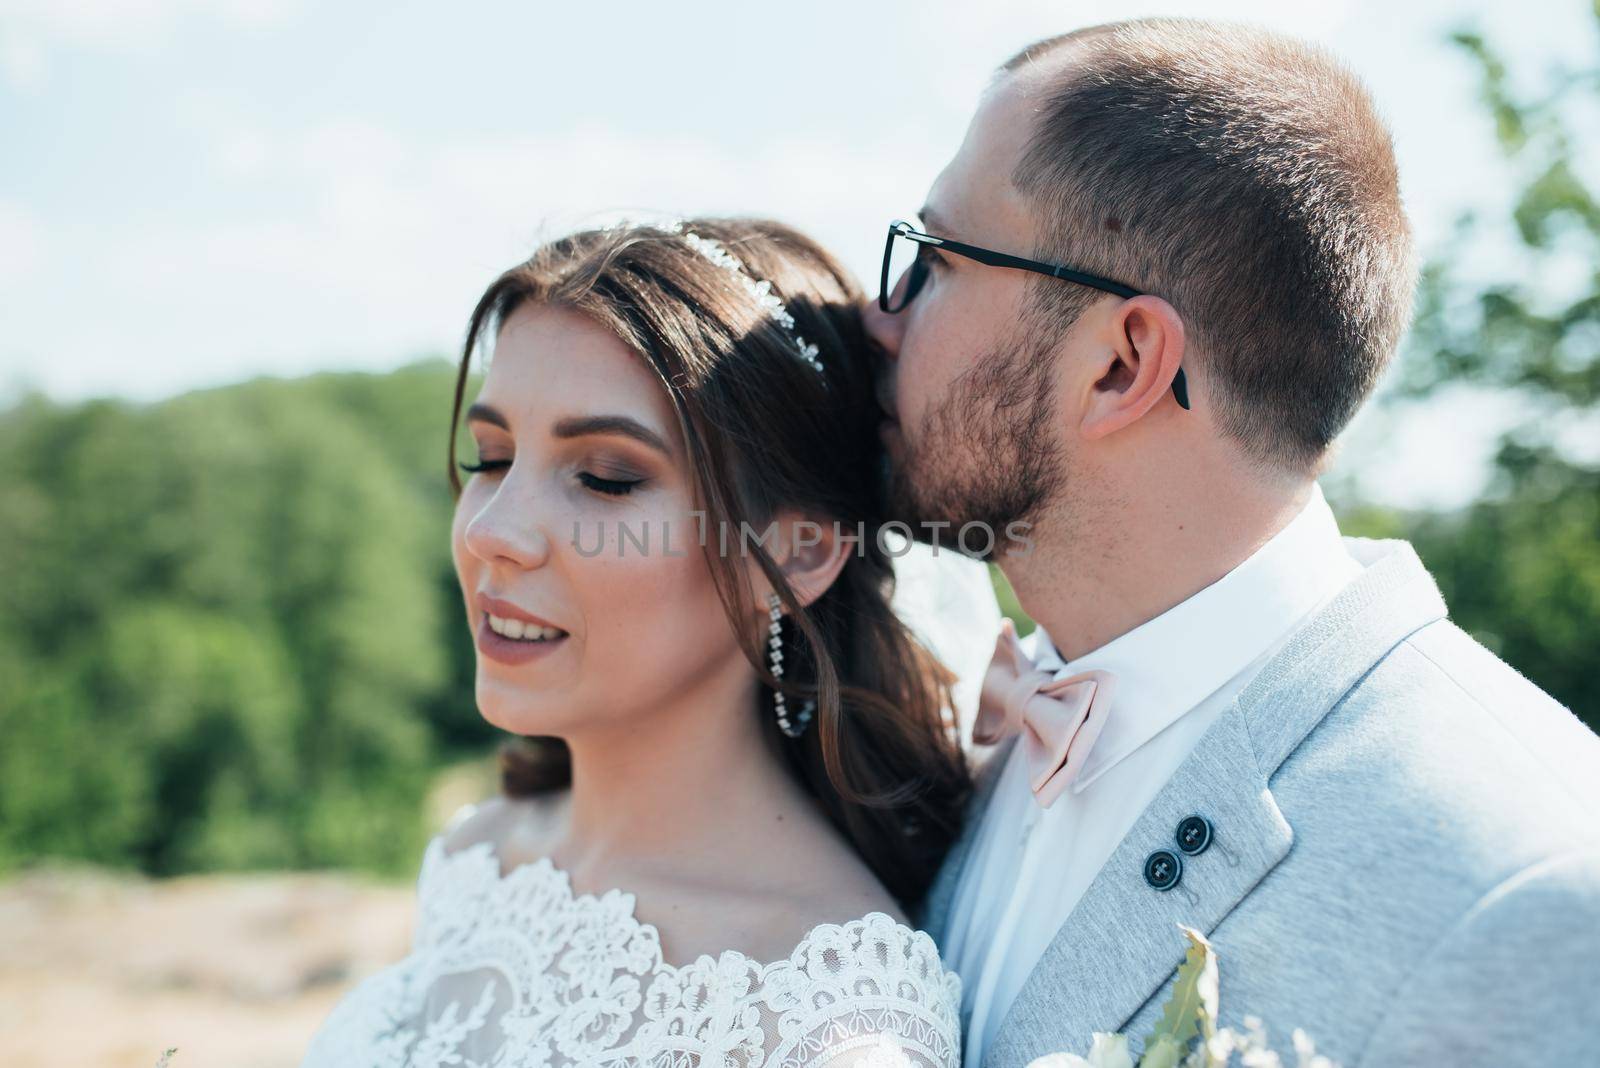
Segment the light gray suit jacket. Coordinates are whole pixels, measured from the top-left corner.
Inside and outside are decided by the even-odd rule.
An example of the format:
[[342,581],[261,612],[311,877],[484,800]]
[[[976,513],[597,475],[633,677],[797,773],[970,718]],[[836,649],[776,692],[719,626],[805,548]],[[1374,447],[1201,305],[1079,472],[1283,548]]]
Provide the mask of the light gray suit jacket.
[[[1303,1027],[1322,1052],[1346,1066],[1600,1064],[1600,740],[1573,715],[1448,621],[1440,592],[1408,543],[1345,539],[1367,570],[1291,638],[1207,733],[1125,837],[1042,955],[984,1053],[982,1068],[1019,1068],[1048,1051],[1086,1052],[1093,1031],[1125,1031],[1140,1043],[1158,1017],[1186,948],[1179,922],[1205,932],[1219,954],[1222,1023],[1238,1028],[1246,1014],[1262,1017],[1274,1047],[1289,1056],[1291,1030]],[[1005,755],[997,752],[980,784],[971,818],[927,897],[918,921],[940,942],[977,819]],[[1184,861],[1180,887],[1160,892],[1145,881],[1145,860],[1156,850],[1174,851],[1178,823],[1197,813],[1213,823],[1216,845]]]

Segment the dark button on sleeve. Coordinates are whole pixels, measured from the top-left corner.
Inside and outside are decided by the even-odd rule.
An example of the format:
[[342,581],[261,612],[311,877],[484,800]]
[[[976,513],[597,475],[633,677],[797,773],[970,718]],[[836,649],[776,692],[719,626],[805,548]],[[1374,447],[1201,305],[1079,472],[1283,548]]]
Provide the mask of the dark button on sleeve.
[[1182,863],[1178,855],[1166,850],[1158,850],[1148,855],[1144,867],[1144,877],[1149,885],[1160,892],[1170,890],[1180,882],[1182,873]]

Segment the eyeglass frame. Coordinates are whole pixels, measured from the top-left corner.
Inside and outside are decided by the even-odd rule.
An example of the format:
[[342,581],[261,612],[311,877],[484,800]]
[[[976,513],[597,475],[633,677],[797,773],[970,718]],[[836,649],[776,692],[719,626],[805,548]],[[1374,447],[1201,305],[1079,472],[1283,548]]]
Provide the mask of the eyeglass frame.
[[[1033,272],[1102,290],[1126,298],[1143,295],[1141,291],[1122,283],[1065,266],[1038,261],[935,236],[919,230],[903,219],[890,221],[880,277],[879,308],[887,314],[897,314],[904,309],[921,289],[925,276],[895,310],[889,307],[891,261],[895,240],[898,236],[916,244],[928,245],[983,264]],[[1171,383],[1176,402],[1185,410],[1190,410],[1185,371],[1180,367]],[[914,260],[912,266],[907,268],[908,273],[915,268],[918,261]]]

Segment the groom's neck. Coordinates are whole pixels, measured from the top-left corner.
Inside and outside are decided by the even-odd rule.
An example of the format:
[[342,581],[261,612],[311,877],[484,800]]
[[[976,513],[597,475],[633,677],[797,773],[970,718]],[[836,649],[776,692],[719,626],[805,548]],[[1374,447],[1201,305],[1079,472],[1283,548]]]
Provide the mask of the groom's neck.
[[1025,613],[1047,631],[1063,659],[1070,661],[1100,647],[1174,607],[1226,575],[1284,528],[1304,506],[1312,489],[1312,481],[1272,485],[1211,479],[1180,487],[1168,484],[1156,492],[1106,494],[1103,500],[1076,499],[1059,502],[1033,526],[1031,551],[998,560]]

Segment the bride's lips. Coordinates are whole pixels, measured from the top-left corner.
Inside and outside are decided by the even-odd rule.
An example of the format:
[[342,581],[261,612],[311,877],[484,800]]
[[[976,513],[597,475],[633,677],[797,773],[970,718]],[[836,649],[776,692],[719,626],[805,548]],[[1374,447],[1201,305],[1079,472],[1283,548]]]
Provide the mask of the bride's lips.
[[529,625],[562,629],[542,618],[529,613],[506,601],[480,594],[475,603],[480,612],[475,635],[475,643],[480,653],[491,660],[511,666],[523,664],[552,654],[563,646],[570,636],[566,632],[555,638],[535,641],[512,639],[498,633],[489,625],[489,614],[505,619],[515,619]]
[[482,614],[475,635],[476,645],[480,653],[491,660],[510,666],[521,665],[543,657],[552,655],[564,645],[569,636],[537,641],[515,640],[496,633],[490,626],[487,614]]

